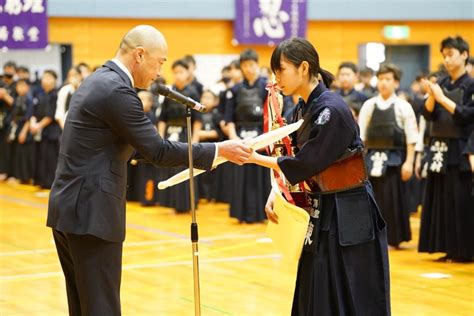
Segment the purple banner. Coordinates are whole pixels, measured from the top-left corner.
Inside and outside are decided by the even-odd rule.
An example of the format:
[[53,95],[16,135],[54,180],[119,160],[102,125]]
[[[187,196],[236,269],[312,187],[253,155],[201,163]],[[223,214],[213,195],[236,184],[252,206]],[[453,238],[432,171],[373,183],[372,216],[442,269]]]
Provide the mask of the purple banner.
[[307,0],[235,0],[236,11],[236,15],[234,23],[234,36],[238,44],[260,44],[273,45],[292,37],[305,37],[307,24]]
[[41,49],[46,47],[48,43],[47,29],[48,25],[47,14],[47,0],[0,0],[0,48],[17,49]]

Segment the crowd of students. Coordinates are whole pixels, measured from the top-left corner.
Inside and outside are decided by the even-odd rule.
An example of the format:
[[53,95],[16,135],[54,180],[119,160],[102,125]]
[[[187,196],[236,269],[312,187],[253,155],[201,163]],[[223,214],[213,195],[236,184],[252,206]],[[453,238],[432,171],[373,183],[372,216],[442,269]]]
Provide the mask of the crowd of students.
[[[474,59],[469,57],[469,44],[460,37],[448,37],[441,42],[440,51],[444,61],[441,68],[429,74],[420,74],[407,91],[400,89],[401,71],[395,64],[382,63],[377,71],[367,68],[359,69],[353,62],[347,61],[341,63],[331,89],[339,94],[351,110],[359,125],[361,137],[365,144],[368,174],[387,225],[388,243],[394,248],[399,248],[401,243],[411,240],[410,213],[422,209],[419,252],[446,252],[440,261],[472,262],[473,245],[469,232],[473,225],[474,193],[472,172],[474,168],[474,142],[473,138],[474,118]],[[0,180],[36,185],[43,189],[50,189],[53,180],[61,141],[61,131],[65,123],[71,97],[92,71],[84,62],[69,70],[64,84],[58,90],[57,75],[53,70],[45,70],[40,79],[34,81],[27,67],[17,66],[15,62],[8,62],[4,64],[0,87]],[[173,62],[169,85],[175,90],[200,102],[208,108],[206,113],[192,112],[193,142],[251,138],[263,133],[263,107],[267,93],[266,86],[270,79],[268,68],[260,67],[259,57],[253,49],[242,50],[239,58],[222,69],[222,80],[206,87],[195,78],[196,61],[189,55]],[[253,164],[241,166],[225,164],[196,178],[196,203],[201,199],[229,204],[229,215],[246,224],[265,221],[265,203],[270,190],[269,170]],[[179,168],[156,168],[135,156],[130,162],[127,199],[149,206],[159,205],[175,209],[178,214],[190,211],[189,186],[186,182],[161,191],[157,189],[157,183],[183,170]],[[145,112],[163,138],[176,141],[186,141],[187,135],[185,108],[174,101],[157,95],[153,84],[150,90],[138,92]],[[291,117],[299,96],[284,96],[283,117]],[[156,83],[165,83],[163,78]]]

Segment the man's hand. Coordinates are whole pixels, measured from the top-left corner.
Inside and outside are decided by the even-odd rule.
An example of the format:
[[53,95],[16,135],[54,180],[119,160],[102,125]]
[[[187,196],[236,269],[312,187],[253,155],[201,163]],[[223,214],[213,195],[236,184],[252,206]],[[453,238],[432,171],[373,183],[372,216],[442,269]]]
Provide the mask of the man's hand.
[[411,177],[413,173],[413,162],[406,161],[402,166],[401,171],[401,175],[402,181],[408,181]]
[[441,87],[437,83],[433,83],[429,82],[430,88],[431,91],[433,96],[438,103],[443,103],[445,96]]
[[421,153],[417,153],[415,163],[415,170],[414,168],[415,175],[418,180],[420,180],[422,179],[421,172],[422,172]]
[[30,130],[31,134],[35,135],[39,132],[40,128],[39,124],[35,123],[34,123],[30,125]]
[[422,79],[421,81],[421,85],[425,92],[432,96],[433,94],[432,90],[431,89],[431,85],[430,87],[431,82],[430,81],[426,79]]
[[27,133],[22,131],[22,133],[21,131],[18,137],[18,143],[20,144],[24,144],[26,140],[27,136]]
[[218,149],[218,153],[219,157],[222,157],[236,164],[241,165],[245,163],[249,158],[252,152],[252,149],[245,145],[242,140],[230,140],[217,143]]

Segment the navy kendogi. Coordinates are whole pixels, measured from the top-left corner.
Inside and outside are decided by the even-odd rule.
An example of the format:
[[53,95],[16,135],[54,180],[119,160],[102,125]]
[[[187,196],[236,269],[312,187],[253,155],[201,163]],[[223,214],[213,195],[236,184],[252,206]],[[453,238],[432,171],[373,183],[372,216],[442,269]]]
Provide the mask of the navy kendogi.
[[52,122],[39,132],[34,138],[36,142],[36,166],[34,183],[44,189],[50,189],[53,183],[59,154],[59,140],[61,133],[61,129],[55,119],[55,115],[57,102],[57,90],[55,89],[47,93],[46,93],[38,98],[37,103],[34,108],[33,115],[39,123],[45,116],[51,118]]
[[[14,104],[10,105],[4,100],[0,98],[0,153],[0,174],[7,174],[11,173],[10,166],[10,147],[7,141],[8,137],[9,128],[9,124],[11,119],[11,109]],[[0,80],[0,88],[4,88],[9,95],[14,98],[16,97],[15,88],[15,84],[14,82],[8,85]]]
[[[219,187],[224,186],[230,190],[230,186],[225,184],[229,180],[224,178],[219,178],[219,170],[223,170],[222,165],[218,168],[200,175],[198,178],[199,195],[200,199],[206,199],[209,201],[213,200],[214,201],[218,199],[219,193]],[[219,124],[222,117],[217,106],[216,107],[211,109],[211,110],[201,114],[202,130],[205,131],[215,131],[217,134],[217,138],[213,139],[205,139],[209,142],[214,142],[221,141],[225,138]]]
[[341,96],[346,104],[353,110],[357,116],[364,102],[368,100],[367,96],[353,88],[352,90],[347,93],[345,93],[342,89],[338,89],[336,92]]
[[[389,267],[385,224],[375,200],[371,184],[367,180],[352,188],[348,188],[335,193],[325,193],[314,189],[310,195],[311,217],[302,254],[299,262],[292,311],[292,315],[390,315]],[[353,118],[349,108],[340,96],[328,90],[320,81],[310,95],[306,104],[303,100],[298,103],[293,120],[305,119],[302,127],[292,135],[292,142],[295,147],[295,157],[278,157],[278,164],[287,179],[293,185],[306,180],[323,171],[344,157],[349,157],[355,152],[360,153],[363,149],[357,125]]]
[[439,85],[444,91],[444,95],[456,103],[455,112],[451,114],[439,104],[435,104],[433,112],[428,112],[425,107],[423,114],[428,123],[429,133],[429,141],[427,158],[428,172],[420,230],[419,251],[432,253],[437,252],[447,253],[445,259],[452,259],[458,261],[472,261],[474,250],[472,232],[474,225],[474,200],[471,194],[472,174],[467,155],[463,154],[470,135],[474,127],[474,80],[466,73],[453,83],[448,75],[439,81]]
[[[128,177],[129,187],[127,193],[127,200],[140,202],[144,206],[151,206],[156,204],[158,193],[157,195],[158,168],[145,160],[138,154],[136,154],[136,165],[129,164]],[[144,113],[155,127],[158,120],[153,110]]]
[[[242,166],[232,165],[232,197],[230,203],[230,216],[237,219],[241,222],[251,223],[265,220],[266,216],[264,211],[267,198],[271,188],[269,170],[263,167],[251,164],[247,164]],[[267,81],[264,77],[259,77],[251,87],[249,83],[246,79],[229,90],[226,103],[225,122],[234,122],[237,135],[242,139],[246,139],[255,137],[263,133],[263,104],[267,95],[266,87]]]
[[[182,105],[168,98],[165,98],[160,116],[159,121],[166,123],[166,129],[164,139],[172,141],[187,142],[186,108]],[[186,212],[190,210],[191,206],[189,198],[189,181],[178,184],[164,190],[160,190],[157,194],[160,205],[173,208],[178,212]],[[165,180],[188,168],[186,167],[159,167],[160,180]],[[199,96],[193,85],[190,84],[182,89],[177,89],[174,85],[172,89],[195,100],[199,100]],[[200,113],[192,110],[192,122],[200,119]],[[198,186],[195,178],[195,206],[197,206],[198,200]]]
[[33,113],[33,108],[34,106],[32,97],[28,94],[23,96],[16,96],[14,104],[11,113],[11,119],[8,136],[11,147],[11,175],[23,183],[27,182],[33,178],[35,173],[35,144],[33,140],[33,137],[28,130],[25,142],[20,144],[18,139],[20,134],[25,127],[25,125],[30,119]]

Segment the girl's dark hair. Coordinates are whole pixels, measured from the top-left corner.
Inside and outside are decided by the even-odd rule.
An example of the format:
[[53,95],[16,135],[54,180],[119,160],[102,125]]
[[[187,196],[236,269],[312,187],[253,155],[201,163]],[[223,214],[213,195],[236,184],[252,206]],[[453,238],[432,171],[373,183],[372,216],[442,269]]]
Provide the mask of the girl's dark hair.
[[280,43],[273,52],[271,58],[271,68],[274,73],[281,69],[281,59],[283,54],[285,59],[292,63],[295,67],[299,67],[303,61],[307,61],[309,65],[310,78],[318,78],[320,74],[326,87],[329,87],[334,80],[334,75],[320,67],[319,56],[315,48],[308,40],[301,38],[291,38]]

